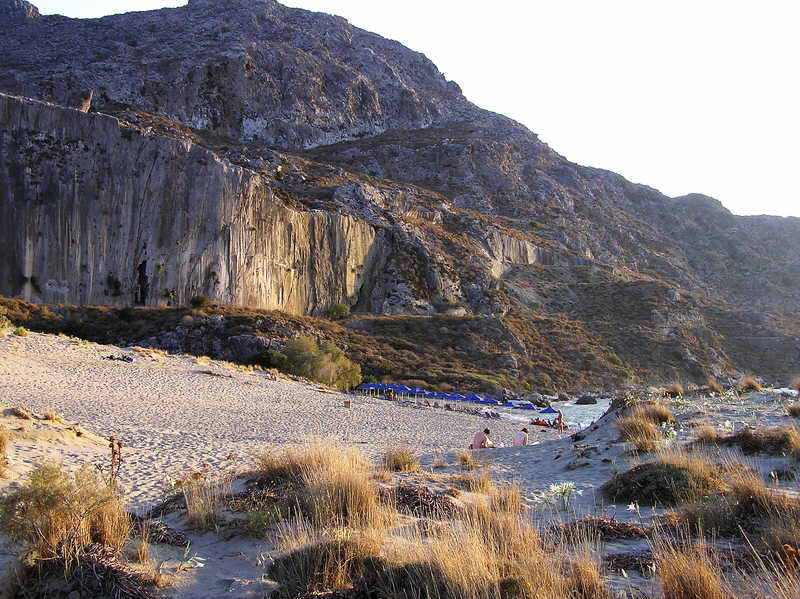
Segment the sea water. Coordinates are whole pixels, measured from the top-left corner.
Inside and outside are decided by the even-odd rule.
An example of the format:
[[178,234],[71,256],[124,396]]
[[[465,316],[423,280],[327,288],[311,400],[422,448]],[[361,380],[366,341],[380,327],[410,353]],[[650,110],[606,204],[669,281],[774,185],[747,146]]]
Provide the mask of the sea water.
[[[553,402],[553,409],[562,411],[565,422],[570,429],[582,429],[587,427],[605,413],[610,405],[611,399],[598,398],[598,404],[584,405],[576,405],[574,401],[568,402]],[[500,407],[494,407],[490,409],[499,413],[502,418],[528,423],[533,419],[540,417],[545,420],[550,421],[555,418],[556,414],[539,414],[539,410],[523,410]]]

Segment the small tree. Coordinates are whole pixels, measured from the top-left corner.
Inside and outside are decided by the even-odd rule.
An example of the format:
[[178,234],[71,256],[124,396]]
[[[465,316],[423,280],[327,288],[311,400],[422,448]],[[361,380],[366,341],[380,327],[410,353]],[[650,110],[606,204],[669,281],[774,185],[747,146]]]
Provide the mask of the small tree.
[[193,308],[198,309],[207,307],[210,303],[209,298],[205,295],[194,295],[190,300],[190,304]]
[[361,373],[360,366],[349,360],[341,349],[331,342],[325,342],[321,347],[313,339],[306,337],[300,337],[287,343],[285,351],[286,361],[284,371],[312,380],[343,389],[351,388],[361,383]]
[[350,308],[348,305],[341,303],[337,303],[330,309],[329,313],[329,317],[333,319],[338,319],[342,318],[346,316],[350,313]]

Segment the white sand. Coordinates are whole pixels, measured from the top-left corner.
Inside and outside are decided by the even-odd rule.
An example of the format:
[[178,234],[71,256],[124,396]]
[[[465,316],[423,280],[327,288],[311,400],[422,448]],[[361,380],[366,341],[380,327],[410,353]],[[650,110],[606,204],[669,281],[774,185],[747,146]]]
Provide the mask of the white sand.
[[[383,400],[355,397],[352,409],[343,407],[344,395],[283,379],[273,382],[262,376],[228,368],[225,364],[183,356],[145,356],[132,350],[94,344],[78,344],[66,338],[33,333],[25,338],[12,336],[0,341],[0,404],[17,405],[39,412],[52,409],[98,435],[117,435],[126,445],[122,479],[134,507],[139,508],[160,498],[165,479],[188,469],[199,469],[204,462],[215,468],[242,468],[263,447],[300,443],[316,436],[356,446],[369,456],[376,456],[389,445],[407,444],[423,454],[436,454],[468,445],[475,431],[489,426],[495,440],[508,444],[520,424],[437,409],[402,407]],[[69,451],[60,456],[67,466],[84,459],[96,462],[97,452]],[[135,359],[132,363],[104,360],[107,355],[129,355]],[[538,440],[555,436],[549,431],[532,436]],[[58,452],[49,451],[41,457],[59,457]],[[223,376],[213,376],[203,372],[210,371]]]

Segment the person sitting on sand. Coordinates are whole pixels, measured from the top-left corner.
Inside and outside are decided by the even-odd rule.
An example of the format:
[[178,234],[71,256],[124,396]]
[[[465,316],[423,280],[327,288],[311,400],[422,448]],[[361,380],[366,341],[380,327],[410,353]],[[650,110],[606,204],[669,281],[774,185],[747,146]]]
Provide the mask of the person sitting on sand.
[[513,439],[513,446],[515,447],[528,446],[529,431],[526,427],[515,433]]
[[477,432],[474,437],[469,449],[481,449],[492,448],[494,447],[489,439],[490,431],[488,428],[481,431]]

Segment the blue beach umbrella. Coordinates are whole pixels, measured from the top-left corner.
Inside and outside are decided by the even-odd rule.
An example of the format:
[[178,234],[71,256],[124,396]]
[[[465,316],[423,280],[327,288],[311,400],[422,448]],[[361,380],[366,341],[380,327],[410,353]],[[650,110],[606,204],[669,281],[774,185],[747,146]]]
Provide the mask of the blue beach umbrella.
[[543,414],[556,414],[559,412],[551,407],[548,407],[538,413]]

